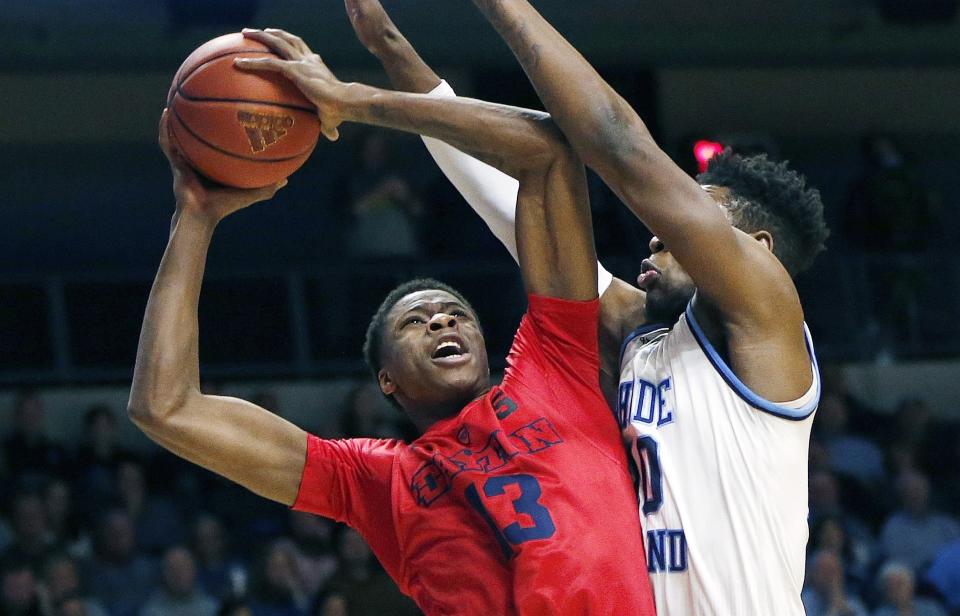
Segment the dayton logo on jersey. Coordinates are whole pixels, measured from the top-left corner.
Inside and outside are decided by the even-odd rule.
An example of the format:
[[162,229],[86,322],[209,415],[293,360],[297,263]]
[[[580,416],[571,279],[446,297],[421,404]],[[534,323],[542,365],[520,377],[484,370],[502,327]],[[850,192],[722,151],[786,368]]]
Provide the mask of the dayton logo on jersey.
[[[508,434],[498,430],[489,435],[483,447],[479,449],[462,449],[450,455],[436,454],[415,472],[410,488],[420,506],[428,506],[450,489],[454,477],[466,471],[489,473],[503,467],[516,456],[537,454],[564,441],[554,427],[546,418],[542,417]],[[458,432],[464,431],[462,426]]]
[[237,111],[237,118],[244,129],[253,152],[258,153],[280,141],[287,133],[294,123],[293,117],[286,115],[270,115],[244,111]]

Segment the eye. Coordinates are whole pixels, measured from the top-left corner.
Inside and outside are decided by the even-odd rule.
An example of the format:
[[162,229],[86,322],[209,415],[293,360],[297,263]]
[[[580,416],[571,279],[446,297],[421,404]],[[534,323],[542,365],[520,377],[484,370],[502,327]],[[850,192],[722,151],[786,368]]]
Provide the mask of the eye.
[[409,318],[404,321],[401,327],[405,327],[409,325],[416,324],[422,324],[426,322],[420,316],[414,316]]
[[469,315],[463,310],[458,309],[451,312],[452,316],[460,317],[469,318]]

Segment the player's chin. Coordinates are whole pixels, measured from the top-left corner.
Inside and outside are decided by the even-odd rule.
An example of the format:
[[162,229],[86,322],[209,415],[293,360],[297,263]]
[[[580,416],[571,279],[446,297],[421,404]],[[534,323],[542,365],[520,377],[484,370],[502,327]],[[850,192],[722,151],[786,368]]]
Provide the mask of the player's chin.
[[467,390],[473,387],[484,378],[484,372],[474,357],[466,357],[462,361],[452,362],[434,362],[433,371],[434,379],[440,387],[453,391]]

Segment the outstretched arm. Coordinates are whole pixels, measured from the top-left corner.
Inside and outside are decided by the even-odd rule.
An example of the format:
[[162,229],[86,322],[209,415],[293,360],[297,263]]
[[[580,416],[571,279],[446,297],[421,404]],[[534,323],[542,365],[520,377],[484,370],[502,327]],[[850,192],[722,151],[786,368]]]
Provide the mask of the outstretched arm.
[[595,169],[610,187],[663,242],[697,286],[696,311],[709,314],[717,324],[713,334],[716,341],[724,343],[734,372],[756,393],[774,400],[789,400],[801,396],[813,379],[802,326],[803,316],[797,292],[788,273],[769,248],[773,243],[768,234],[764,239],[768,246],[734,227],[711,197],[658,147],[639,115],[602,79],[586,60],[525,0],[473,0],[515,53],[554,120],[585,163]]
[[642,120],[623,98],[616,93],[587,62],[526,0],[473,0],[516,55],[547,108],[583,161],[595,170],[647,226],[660,237],[697,284],[700,293],[716,304],[727,321],[766,325],[787,321],[795,337],[801,335],[799,303],[789,277],[774,257],[752,238],[734,229],[713,200],[658,147]]
[[[425,145],[440,169],[462,196],[514,258],[518,260],[515,229],[517,200],[519,184],[516,179],[438,139],[423,137]],[[379,0],[344,0],[347,13],[359,40],[381,63],[395,88],[399,90],[452,98],[456,95],[451,86],[441,79],[424,61],[390,18]],[[614,277],[598,262],[598,291],[601,297],[600,338],[605,390],[615,391],[618,379],[620,342],[627,333],[644,322],[644,294],[635,287]]]
[[283,60],[269,58],[234,61],[243,69],[276,71],[291,79],[318,108],[324,133],[336,139],[338,123],[345,121],[358,122],[420,134],[440,139],[520,181],[517,239],[521,268],[528,293],[571,299],[597,298],[595,253],[583,169],[546,113],[462,98],[440,98],[417,94],[391,92],[360,84],[340,82],[299,37],[278,30],[245,31],[245,35],[270,46]]
[[199,389],[198,328],[198,303],[208,248],[216,225],[224,216],[256,202],[271,198],[280,185],[254,190],[211,188],[194,174],[171,144],[165,111],[160,125],[160,143],[172,166],[177,204],[166,250],[151,290],[142,327],[128,409],[132,421],[154,441],[178,455],[241,484],[256,493],[288,505],[294,502],[304,464],[307,440],[304,432],[285,420],[249,402],[233,398],[204,395]]

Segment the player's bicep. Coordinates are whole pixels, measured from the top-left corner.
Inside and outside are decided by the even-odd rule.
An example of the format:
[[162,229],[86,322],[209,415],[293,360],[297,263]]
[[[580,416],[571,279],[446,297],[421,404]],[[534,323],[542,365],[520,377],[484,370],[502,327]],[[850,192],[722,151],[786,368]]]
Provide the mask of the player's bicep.
[[588,300],[597,297],[597,268],[584,167],[568,148],[561,148],[562,152],[544,169],[531,171],[522,178],[518,197],[516,230],[520,266],[527,292],[536,295],[574,300]]
[[137,421],[148,436],[177,455],[219,474],[267,498],[289,505],[295,501],[305,461],[307,437],[304,431],[286,420],[252,403],[234,398],[197,394],[189,397],[180,408],[161,419],[141,419]]

